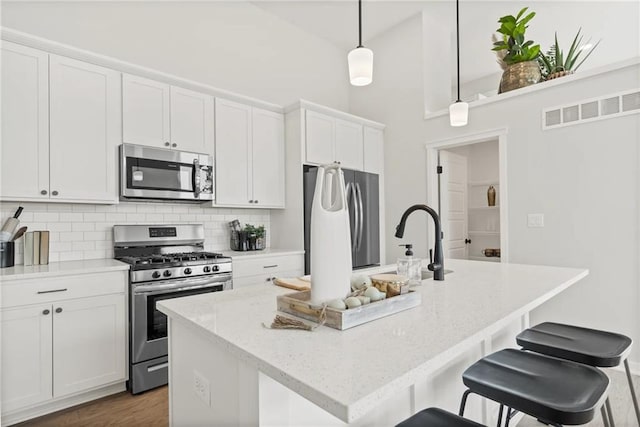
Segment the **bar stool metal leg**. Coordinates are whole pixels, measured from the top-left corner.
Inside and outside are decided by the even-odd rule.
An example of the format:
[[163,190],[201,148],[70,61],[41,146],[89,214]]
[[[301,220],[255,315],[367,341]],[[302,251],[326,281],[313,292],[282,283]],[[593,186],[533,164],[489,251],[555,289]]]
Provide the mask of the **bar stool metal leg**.
[[502,403],[500,406],[498,417],[498,420],[497,427],[501,427],[502,423],[503,414],[504,406]]
[[629,366],[628,359],[624,359],[624,363],[627,379],[629,383],[630,390],[638,423],[640,426],[640,411],[639,407],[631,374]]
[[614,420],[610,402],[610,399],[607,397],[605,404],[609,419],[609,423],[610,427],[615,427],[615,422]]
[[459,416],[463,417],[468,396],[473,392],[469,389],[467,389],[463,394],[459,411]]
[[609,424],[609,420],[605,406],[604,404],[601,408],[601,412],[604,424],[604,427],[610,427]]

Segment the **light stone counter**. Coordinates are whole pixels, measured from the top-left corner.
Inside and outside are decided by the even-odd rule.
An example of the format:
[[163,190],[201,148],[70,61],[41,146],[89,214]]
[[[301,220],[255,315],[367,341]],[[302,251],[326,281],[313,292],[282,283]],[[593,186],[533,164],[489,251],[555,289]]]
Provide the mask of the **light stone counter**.
[[[446,268],[453,270],[442,282],[427,280],[417,287],[422,293],[421,306],[345,331],[322,327],[312,332],[266,329],[261,323],[270,323],[276,313],[276,296],[291,291],[280,287],[259,285],[231,291],[157,302],[159,309],[170,317],[170,358],[172,365],[171,388],[173,425],[206,422],[217,425],[227,423],[238,425],[270,425],[264,404],[278,405],[261,391],[255,391],[272,379],[339,419],[335,425],[368,419],[391,399],[445,366],[449,362],[511,324],[521,325],[529,312],[586,276],[588,270],[564,268],[454,260],[446,260]],[[205,373],[212,385],[210,407],[200,408],[197,400],[180,398],[185,393],[191,393],[192,370]],[[219,377],[225,377],[225,386],[238,382],[228,390],[231,394],[244,391],[252,399],[215,401],[223,391],[214,389]],[[390,415],[382,424],[398,421],[415,410],[412,403],[401,413]],[[369,272],[393,270],[394,265],[373,269]],[[222,370],[207,365],[215,365],[215,360],[226,367]],[[238,374],[230,377],[230,370]],[[285,422],[281,419],[270,424]]]
[[95,259],[91,260],[81,260],[73,261],[53,262],[46,265],[34,265],[30,266],[18,265],[11,267],[0,269],[0,281],[5,282],[16,280],[53,277],[95,273],[111,271],[129,270],[129,265],[125,263],[112,259]]
[[225,256],[230,257],[233,259],[258,258],[278,256],[295,255],[304,254],[304,250],[283,249],[267,248],[267,249],[256,251],[222,251],[221,253]]

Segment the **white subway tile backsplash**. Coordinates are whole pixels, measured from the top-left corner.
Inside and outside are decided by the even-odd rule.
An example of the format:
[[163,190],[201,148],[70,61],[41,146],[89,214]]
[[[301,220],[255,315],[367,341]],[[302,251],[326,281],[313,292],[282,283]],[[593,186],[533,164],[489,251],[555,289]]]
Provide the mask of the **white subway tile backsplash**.
[[[106,205],[4,202],[0,206],[1,221],[13,215],[18,206],[23,206],[24,210],[20,218],[21,224],[28,226],[30,230],[47,230],[51,231],[50,262],[113,257],[113,224],[151,224],[202,223],[205,228],[205,249],[212,251],[229,250],[229,221],[237,219],[243,224],[264,225],[268,231],[270,223],[270,212],[266,210],[252,210],[215,208],[204,205],[188,205],[168,203],[123,202],[116,205]],[[22,241],[18,242],[16,254],[16,263],[22,263],[23,259]],[[267,246],[271,237],[267,231]]]

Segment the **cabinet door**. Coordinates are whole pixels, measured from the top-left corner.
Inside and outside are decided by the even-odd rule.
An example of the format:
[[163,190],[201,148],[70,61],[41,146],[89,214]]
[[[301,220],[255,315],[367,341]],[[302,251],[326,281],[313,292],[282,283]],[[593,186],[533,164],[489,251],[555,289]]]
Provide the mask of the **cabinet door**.
[[215,148],[216,205],[253,206],[251,185],[252,181],[250,160],[251,140],[251,107],[246,105],[216,98],[215,133],[216,137]]
[[117,175],[117,147],[120,142],[121,128],[121,98],[120,73],[110,69],[63,57],[50,55],[50,178],[51,200],[60,199],[67,201],[99,201],[115,203],[118,201]]
[[363,127],[361,124],[350,122],[344,120],[336,119],[335,126],[335,160],[339,161],[343,167],[350,169],[363,170],[364,163],[363,158],[364,154],[363,141]]
[[53,348],[53,394],[56,398],[120,380],[126,379],[125,361],[126,355],[126,327],[125,294],[113,294],[103,296],[77,299],[58,302],[53,304],[53,333],[54,337]]
[[372,173],[381,174],[383,170],[384,163],[383,130],[369,127],[364,127],[364,171]]
[[163,83],[139,77],[123,74],[122,78],[123,116],[123,142],[128,143],[170,148],[170,86]]
[[49,153],[48,54],[44,52],[8,42],[3,41],[1,45],[1,149],[0,194],[3,199],[16,200],[49,199]]
[[282,114],[264,110],[253,108],[252,119],[252,141],[253,193],[254,205],[262,207],[285,207],[285,175],[284,118]]
[[311,111],[306,111],[306,135],[305,140],[306,158],[306,162],[312,164],[328,164],[335,161],[334,148],[334,141],[335,137],[334,133],[335,119],[329,116]]
[[45,401],[52,398],[52,320],[51,304],[35,305],[0,311],[2,336],[1,359],[2,385],[1,389],[2,407],[3,412],[12,411],[30,405]]
[[214,149],[214,101],[212,96],[177,87],[171,86],[171,120],[170,124],[171,138],[171,147],[183,151],[188,151],[213,155]]

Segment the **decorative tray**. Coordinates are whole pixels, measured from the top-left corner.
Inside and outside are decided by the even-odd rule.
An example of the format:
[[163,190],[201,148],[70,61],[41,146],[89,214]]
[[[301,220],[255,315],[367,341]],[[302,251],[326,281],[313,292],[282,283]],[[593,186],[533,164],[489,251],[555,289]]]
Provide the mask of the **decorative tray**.
[[[378,319],[421,305],[421,293],[410,289],[409,292],[379,301],[374,302],[354,308],[342,310],[326,307],[325,312],[325,325],[340,330],[345,330]],[[310,304],[310,291],[302,291],[277,296],[277,309],[282,312],[319,323],[321,319],[323,307]]]

